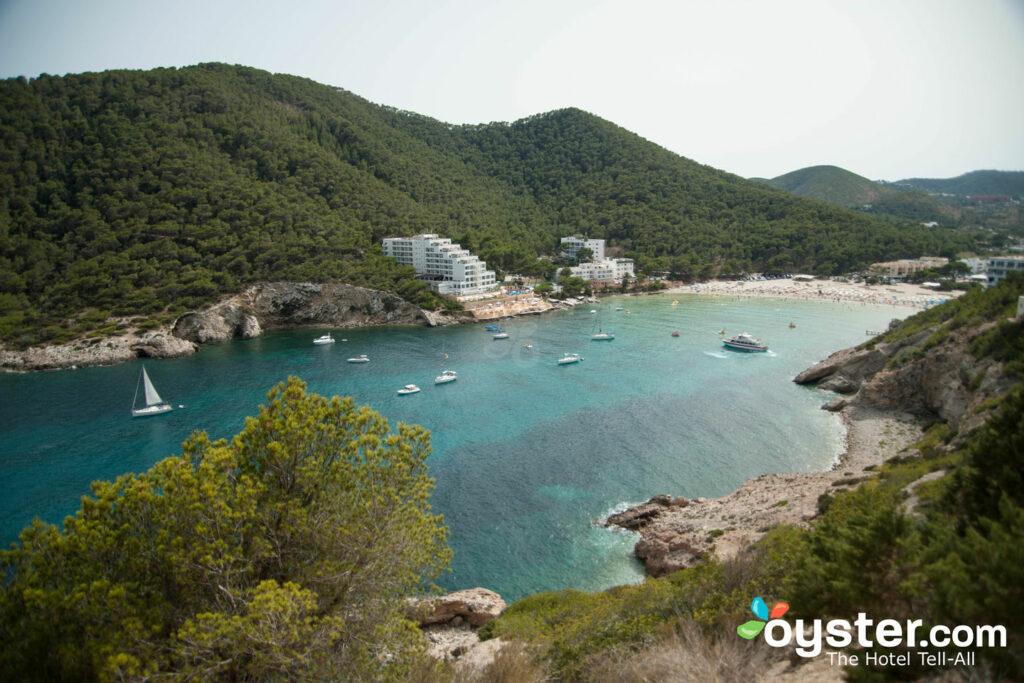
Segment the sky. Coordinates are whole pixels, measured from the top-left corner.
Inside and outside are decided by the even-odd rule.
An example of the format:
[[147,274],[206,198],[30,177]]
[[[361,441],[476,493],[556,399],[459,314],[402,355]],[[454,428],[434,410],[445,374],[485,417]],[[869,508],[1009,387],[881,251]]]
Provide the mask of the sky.
[[871,179],[945,178],[980,169],[1024,170],[1024,0],[290,0],[0,0],[0,78],[183,66],[215,61],[301,76],[350,91],[369,100],[455,124],[509,121],[565,107],[578,107],[610,121],[682,156],[741,176],[770,178],[816,164],[836,165]]

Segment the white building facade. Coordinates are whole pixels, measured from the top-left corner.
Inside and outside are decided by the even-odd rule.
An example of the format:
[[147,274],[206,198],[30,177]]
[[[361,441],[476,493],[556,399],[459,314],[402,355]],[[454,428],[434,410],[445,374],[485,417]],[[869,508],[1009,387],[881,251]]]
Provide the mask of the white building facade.
[[561,238],[562,250],[562,257],[576,259],[580,250],[585,248],[591,251],[592,257],[590,262],[585,262],[570,268],[572,275],[591,281],[620,281],[625,277],[634,277],[634,262],[630,259],[621,258],[615,259],[605,257],[605,239],[591,239],[578,235]]
[[1000,256],[989,258],[987,273],[989,286],[995,284],[1003,279],[1011,272],[1024,270],[1024,256]]
[[634,277],[634,262],[630,259],[612,259],[606,258],[598,262],[583,263],[570,268],[572,275],[591,281],[621,281],[623,277]]
[[574,259],[577,258],[578,252],[584,248],[589,249],[592,253],[592,260],[596,262],[605,260],[605,241],[602,239],[589,239],[580,235],[573,235],[573,236],[561,238],[562,252],[562,257]]
[[442,238],[435,234],[422,234],[411,237],[385,238],[382,242],[384,255],[394,258],[400,264],[414,266],[418,279],[426,283],[439,294],[462,296],[485,293],[494,290],[497,285],[494,271],[486,269],[486,263],[448,238]]

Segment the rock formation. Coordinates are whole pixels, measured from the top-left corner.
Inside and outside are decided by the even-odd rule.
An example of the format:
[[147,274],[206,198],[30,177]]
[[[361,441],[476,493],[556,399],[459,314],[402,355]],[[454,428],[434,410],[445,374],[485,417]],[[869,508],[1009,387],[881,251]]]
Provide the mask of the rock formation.
[[165,331],[131,333],[116,337],[79,340],[65,344],[33,348],[23,351],[0,350],[0,366],[5,370],[21,372],[115,364],[140,358],[172,358],[190,355],[198,349],[196,343],[173,336]]
[[499,594],[484,588],[474,588],[445,594],[439,598],[409,601],[409,618],[419,624],[427,640],[429,654],[436,659],[448,661],[465,658],[467,654],[482,648],[489,649],[488,657],[493,659],[495,642],[481,643],[475,629],[500,615],[506,609],[506,604]]
[[419,324],[432,326],[450,321],[443,316],[425,311],[393,294],[352,285],[278,282],[253,285],[226,301],[203,311],[185,314],[176,321],[173,330],[175,336],[199,343],[222,341],[237,337],[252,338],[267,330],[303,327],[351,328],[376,325]]
[[[459,320],[444,314],[426,311],[390,293],[351,285],[277,282],[253,285],[227,300],[201,311],[187,313],[177,319],[171,329],[145,332],[130,330],[118,336],[73,341],[68,343],[15,351],[0,348],[0,368],[13,371],[29,371],[115,364],[139,358],[171,358],[189,355],[198,351],[200,344],[227,341],[234,338],[251,339],[268,330],[305,327],[347,328],[380,325],[418,324],[432,326],[455,323]],[[118,322],[129,325],[127,319]]]
[[992,323],[978,327],[962,327],[951,331],[934,326],[895,342],[870,344],[837,352],[797,376],[793,381],[799,384],[811,384],[845,395],[823,406],[831,411],[851,406],[860,406],[888,412],[902,412],[926,419],[939,418],[948,423],[951,430],[964,436],[982,423],[985,417],[974,415],[974,407],[992,395],[1004,391],[1013,382],[1003,374],[1000,363],[990,358],[977,358],[969,351],[971,340],[992,327]]
[[833,354],[795,377],[795,383],[814,385],[841,394],[822,407],[840,413],[847,426],[847,449],[833,470],[818,473],[770,474],[748,480],[736,491],[719,499],[698,499],[680,504],[665,494],[608,518],[607,523],[640,532],[641,538],[633,549],[652,577],[696,565],[711,553],[723,559],[735,554],[738,549],[757,541],[768,529],[781,524],[806,524],[817,514],[820,495],[856,485],[870,476],[870,470],[896,454],[916,454],[910,447],[921,435],[920,423],[939,419],[949,424],[953,448],[985,422],[985,411],[976,410],[985,400],[1008,389],[1015,379],[1004,374],[1002,364],[989,357],[977,359],[970,351],[972,341],[997,323],[946,329],[948,322],[932,326],[893,342],[877,340]]

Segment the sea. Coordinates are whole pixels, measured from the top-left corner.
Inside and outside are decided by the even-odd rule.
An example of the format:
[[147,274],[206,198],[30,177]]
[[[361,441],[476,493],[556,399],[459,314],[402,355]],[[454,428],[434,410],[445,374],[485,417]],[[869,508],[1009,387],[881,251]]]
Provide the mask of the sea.
[[[214,439],[237,434],[276,384],[294,375],[314,393],[355,397],[390,420],[421,425],[432,432],[429,472],[436,482],[431,505],[446,518],[453,555],[451,569],[436,582],[448,590],[482,586],[499,592],[508,602],[535,592],[566,589],[596,590],[641,580],[644,569],[632,555],[635,534],[604,528],[600,522],[612,512],[662,493],[690,498],[723,496],[751,477],[767,473],[827,470],[844,448],[844,429],[836,416],[819,408],[834,395],[792,383],[792,377],[833,352],[865,341],[867,330],[885,329],[891,320],[913,314],[913,309],[886,305],[687,294],[613,297],[560,312],[500,321],[509,338],[495,340],[483,324],[431,328],[411,326],[334,330],[336,344],[314,345],[311,340],[328,330],[293,330],[205,346],[196,356],[144,362],[157,391],[176,408],[160,416],[133,419],[129,412],[143,360],[106,367],[0,376],[0,547],[7,547],[35,517],[56,524],[78,509],[93,480],[111,480],[126,472],[143,472],[162,458],[181,453],[181,444],[194,430],[204,430]],[[737,353],[722,346],[723,330],[729,335],[747,331],[770,346],[768,353]],[[432,379],[446,368],[458,371],[458,381],[435,386]],[[556,360],[569,351],[582,355],[581,363],[559,366]],[[615,331],[614,341],[591,341],[598,330]],[[395,392],[409,383],[423,391],[403,397]],[[345,358],[366,353],[371,362],[351,365]]]

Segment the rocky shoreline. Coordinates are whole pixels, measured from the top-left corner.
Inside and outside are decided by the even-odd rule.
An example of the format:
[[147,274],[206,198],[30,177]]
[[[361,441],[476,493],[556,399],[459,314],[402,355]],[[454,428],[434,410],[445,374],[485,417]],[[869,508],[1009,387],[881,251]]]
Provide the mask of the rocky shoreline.
[[131,327],[127,319],[117,321],[125,327],[125,332],[116,336],[75,340],[71,342],[17,351],[0,347],[0,368],[6,371],[23,372],[110,365],[142,358],[173,358],[187,356],[199,351],[202,344],[227,341],[234,338],[250,339],[271,330],[313,327],[339,329],[383,325],[419,325],[436,326],[461,322],[459,317],[427,311],[390,293],[351,285],[277,282],[252,285],[240,293],[202,311],[185,313],[168,327],[153,331],[144,331]]
[[748,480],[736,491],[720,498],[688,500],[661,495],[609,518],[603,523],[636,531],[642,536],[633,550],[653,577],[696,565],[710,556],[726,559],[760,539],[769,529],[782,524],[803,525],[818,515],[821,496],[856,486],[869,477],[872,469],[909,448],[922,437],[922,425],[940,419],[950,426],[954,447],[985,422],[979,407],[988,397],[1002,393],[1012,384],[998,361],[976,359],[968,350],[972,339],[989,326],[949,331],[943,344],[928,343],[936,329],[930,328],[890,343],[871,343],[837,352],[794,378],[795,383],[814,385],[840,394],[821,407],[838,413],[847,427],[845,452],[827,472],[767,474]]
[[847,449],[829,471],[822,472],[767,474],[747,480],[738,490],[720,498],[687,500],[683,498],[660,495],[605,520],[605,524],[639,532],[641,536],[634,549],[635,555],[644,562],[648,575],[656,577],[698,564],[711,556],[726,560],[757,541],[776,525],[805,525],[819,513],[819,497],[856,486],[868,475],[869,469],[896,455],[919,439],[922,431],[913,416],[887,413],[864,407],[844,409],[842,415],[847,427]]

